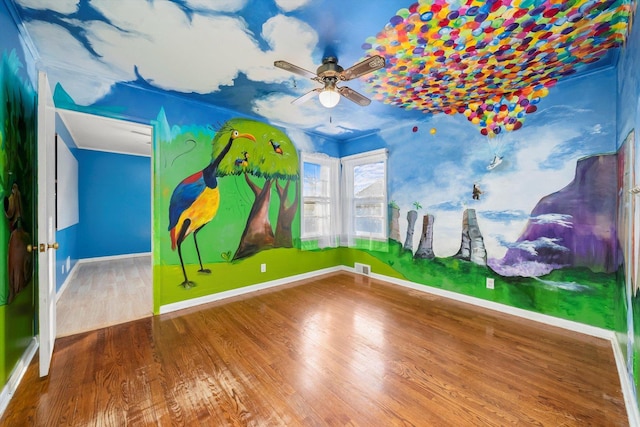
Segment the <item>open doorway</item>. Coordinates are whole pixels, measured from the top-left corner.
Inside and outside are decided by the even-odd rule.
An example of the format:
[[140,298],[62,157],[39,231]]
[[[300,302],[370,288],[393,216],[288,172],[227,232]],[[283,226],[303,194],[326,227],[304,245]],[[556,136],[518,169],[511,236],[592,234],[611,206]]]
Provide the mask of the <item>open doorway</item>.
[[[150,126],[66,110],[57,110],[56,198],[58,239],[60,243],[56,268],[59,278],[57,282],[57,336],[61,337],[153,315],[151,239],[152,229],[152,130]],[[74,205],[78,215],[73,219]]]

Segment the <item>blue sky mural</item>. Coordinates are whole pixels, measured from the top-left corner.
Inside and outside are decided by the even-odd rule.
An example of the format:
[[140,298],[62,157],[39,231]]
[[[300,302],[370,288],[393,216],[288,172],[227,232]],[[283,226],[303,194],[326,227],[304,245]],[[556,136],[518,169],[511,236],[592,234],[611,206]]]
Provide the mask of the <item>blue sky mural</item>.
[[[561,3],[549,2],[473,1],[471,6],[459,1],[414,2],[403,0],[385,1],[372,6],[370,1],[250,0],[229,0],[213,2],[197,0],[129,0],[123,3],[104,0],[14,0],[52,81],[59,82],[76,104],[88,107],[116,94],[123,83],[193,98],[290,128],[300,129],[342,140],[356,137],[394,126],[400,121],[411,122],[425,119],[425,115],[413,104],[418,80],[442,81],[443,74],[429,66],[433,61],[457,69],[468,61],[516,52],[516,44],[533,48],[525,53],[544,65],[538,83],[544,93],[559,77],[605,67],[611,63],[626,27],[629,1]],[[387,68],[365,80],[350,81],[348,86],[382,102],[397,95],[409,100],[406,109],[376,101],[364,109],[344,99],[333,109],[325,109],[315,100],[299,105],[291,105],[291,101],[319,85],[315,82],[273,67],[274,60],[286,60],[313,72],[327,55],[337,56],[343,68],[352,65],[378,49],[385,53]],[[384,73],[397,78],[405,75],[411,84],[392,95]],[[453,51],[413,49],[420,40],[432,40],[429,46],[443,43]],[[483,46],[483,34],[500,33],[501,46]],[[496,66],[492,75],[473,79],[506,79],[510,75]],[[579,25],[602,16],[606,20],[602,27]],[[437,91],[428,89],[429,112],[436,112],[433,101]],[[497,105],[493,100],[485,100],[485,107]],[[518,77],[528,85],[527,76],[522,74]],[[482,113],[475,108],[471,114],[481,117]],[[464,102],[473,91],[462,95]],[[408,69],[401,60],[413,64]],[[457,38],[445,41],[453,33]]]
[[[540,110],[527,118],[527,125],[517,132],[508,132],[494,138],[488,138],[481,135],[460,116],[436,115],[415,125],[419,128],[414,132],[412,126],[404,125],[381,133],[390,150],[389,197],[400,206],[403,218],[416,200],[423,206],[419,214],[431,213],[435,216],[434,239],[433,248],[436,255],[442,257],[454,255],[460,247],[461,211],[465,208],[476,209],[489,258],[501,258],[522,233],[533,209],[540,199],[563,188],[571,182],[576,173],[576,159],[598,153],[613,153],[615,148],[615,78],[603,72],[597,81],[589,79],[573,79],[561,85],[540,103]],[[534,219],[539,222],[547,221],[568,225],[569,218],[549,215]],[[503,162],[492,170],[486,169],[496,153],[503,157]],[[472,200],[472,185],[478,183],[483,192],[479,200]],[[537,245],[552,245],[557,243],[550,241],[529,242],[528,250],[534,250]],[[405,235],[406,221],[401,221],[401,236]],[[417,246],[419,230],[416,231],[414,247]],[[573,100],[571,105],[566,104],[567,99]]]

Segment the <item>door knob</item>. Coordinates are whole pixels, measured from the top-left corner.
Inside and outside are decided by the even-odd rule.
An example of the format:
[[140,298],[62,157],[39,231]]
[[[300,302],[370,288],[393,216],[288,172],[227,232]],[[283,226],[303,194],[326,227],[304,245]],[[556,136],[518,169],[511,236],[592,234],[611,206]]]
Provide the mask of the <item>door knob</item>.
[[55,249],[55,250],[59,249],[59,243],[57,242],[52,243],[54,244],[47,244],[47,247],[51,249]]
[[47,248],[48,247],[44,244],[40,244],[39,246],[36,244],[33,245],[29,244],[28,244],[26,248],[27,252],[31,253],[35,249],[39,248],[40,253],[41,252],[45,252]]

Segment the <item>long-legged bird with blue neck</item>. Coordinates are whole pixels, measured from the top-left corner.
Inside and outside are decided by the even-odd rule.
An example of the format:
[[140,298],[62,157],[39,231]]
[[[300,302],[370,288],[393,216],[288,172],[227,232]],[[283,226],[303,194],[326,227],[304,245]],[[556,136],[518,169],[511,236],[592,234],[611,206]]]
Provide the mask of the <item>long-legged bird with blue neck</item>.
[[242,133],[235,129],[231,129],[229,140],[219,154],[203,169],[185,178],[176,186],[170,199],[169,216],[169,229],[171,238],[172,250],[177,249],[182,269],[184,280],[181,285],[186,288],[190,288],[196,284],[188,279],[181,250],[181,246],[188,235],[193,234],[195,248],[200,266],[199,273],[210,273],[210,269],[204,269],[197,240],[197,233],[216,216],[220,203],[220,194],[218,186],[217,171],[219,164],[228,153],[233,143],[242,137],[256,142],[256,138],[252,134]]

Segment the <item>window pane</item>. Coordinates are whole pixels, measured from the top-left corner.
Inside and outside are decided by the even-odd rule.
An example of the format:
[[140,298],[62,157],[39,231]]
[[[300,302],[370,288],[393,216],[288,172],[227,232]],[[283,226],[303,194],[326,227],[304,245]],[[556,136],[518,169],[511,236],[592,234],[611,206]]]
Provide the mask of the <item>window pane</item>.
[[304,205],[304,215],[320,217],[329,216],[329,206],[328,202],[309,201],[305,200]]
[[321,227],[319,219],[315,217],[305,217],[304,222],[304,227],[305,235],[310,236],[318,236],[320,233],[320,229]]
[[356,210],[355,215],[358,217],[366,216],[370,216],[383,217],[383,204],[380,202],[356,202]]
[[329,197],[329,168],[323,166],[319,164],[305,162],[303,165],[303,191],[305,197]]
[[385,171],[384,166],[384,162],[378,162],[362,165],[358,165],[354,167],[354,198],[377,197],[384,196],[385,192],[385,185],[384,178]]
[[330,233],[329,226],[330,222],[329,207],[329,202],[320,202],[306,201],[303,203],[304,215],[304,232],[305,236],[312,236],[327,235]]

